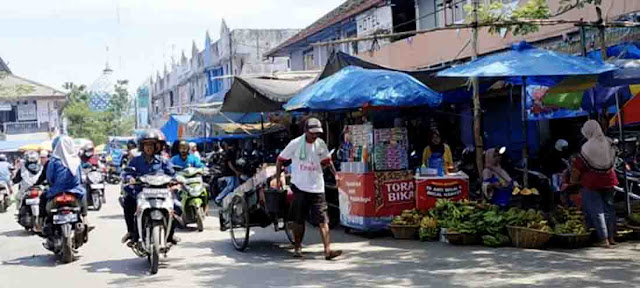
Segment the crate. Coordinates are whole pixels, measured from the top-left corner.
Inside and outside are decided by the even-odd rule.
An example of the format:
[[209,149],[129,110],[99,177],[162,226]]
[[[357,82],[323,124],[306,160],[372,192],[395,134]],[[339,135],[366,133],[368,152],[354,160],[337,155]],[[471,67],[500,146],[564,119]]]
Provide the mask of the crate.
[[416,239],[419,226],[417,225],[413,226],[401,225],[397,225],[391,224],[390,226],[390,230],[391,230],[395,239]]
[[548,232],[541,231],[523,227],[509,226],[509,224],[506,228],[514,246],[519,248],[538,249],[543,247],[551,240],[552,234]]

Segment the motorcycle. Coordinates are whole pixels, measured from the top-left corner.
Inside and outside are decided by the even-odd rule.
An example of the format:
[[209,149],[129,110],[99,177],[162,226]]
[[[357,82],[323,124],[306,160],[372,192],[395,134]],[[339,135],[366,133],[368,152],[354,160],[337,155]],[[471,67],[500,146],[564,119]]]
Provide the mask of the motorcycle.
[[6,183],[2,182],[0,182],[0,213],[2,213],[6,212],[11,203],[9,193],[9,189]]
[[34,228],[37,222],[37,218],[39,217],[39,210],[40,196],[44,190],[44,186],[33,186],[28,189],[28,192],[23,195],[22,199],[17,200],[21,203],[17,218],[18,223],[26,229],[24,230],[30,231]]
[[50,204],[52,207],[48,212],[49,216],[43,229],[44,235],[46,235],[46,241],[44,245],[46,249],[51,251],[64,263],[69,263],[73,261],[78,249],[84,244],[88,242],[88,228],[81,214],[80,200],[72,193],[62,193],[52,199]]
[[99,170],[97,166],[90,166],[92,167],[85,168],[82,174],[83,176],[83,183],[85,183],[85,188],[87,192],[87,205],[92,207],[94,210],[99,211],[104,203],[106,203],[105,192],[104,176]]
[[[136,178],[136,189],[142,189],[137,198],[137,209],[134,220],[139,237],[139,241],[131,246],[132,250],[137,256],[142,257],[146,256],[150,265],[150,274],[156,274],[159,266],[159,258],[160,254],[164,254],[165,258],[171,247],[168,237],[169,232],[173,224],[174,208],[173,192],[169,190],[175,178],[162,174],[146,175]],[[125,168],[129,172],[135,172],[134,168],[129,167]]]
[[184,185],[181,190],[182,206],[184,210],[182,214],[182,219],[185,226],[192,223],[197,223],[197,228],[201,233],[204,229],[205,210],[208,202],[207,184],[205,184],[203,178],[204,168],[196,168],[190,167],[183,170],[178,173],[177,181]]
[[121,175],[120,175],[118,167],[112,162],[110,162],[107,167],[108,167],[106,172],[105,173],[106,179],[105,179],[107,183],[114,185],[120,184],[121,180]]

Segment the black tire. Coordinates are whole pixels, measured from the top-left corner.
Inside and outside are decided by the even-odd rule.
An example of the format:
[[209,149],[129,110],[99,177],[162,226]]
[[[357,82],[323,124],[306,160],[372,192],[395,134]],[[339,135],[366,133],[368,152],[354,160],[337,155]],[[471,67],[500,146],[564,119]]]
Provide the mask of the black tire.
[[93,208],[96,212],[97,211],[101,210],[102,204],[102,200],[98,191],[96,191],[91,194],[93,204]]
[[234,196],[229,207],[229,216],[230,233],[233,244],[236,250],[241,251],[245,251],[248,246],[249,240],[249,234],[250,230],[249,223],[249,215],[248,206],[246,202],[242,197],[238,196]]
[[205,217],[203,207],[198,207],[195,214],[196,218],[197,226],[198,231],[201,232],[204,230],[204,219]]
[[2,201],[4,202],[0,203],[0,213],[4,213],[6,212],[6,208],[4,200]]
[[11,204],[10,197],[6,195],[4,197],[4,211],[6,211]]
[[150,266],[150,272],[152,275],[158,273],[159,263],[160,241],[161,232],[162,228],[161,224],[157,223],[152,226],[151,239],[152,243],[150,259],[149,258]]
[[66,264],[72,262],[74,258],[73,245],[73,239],[71,238],[65,238],[67,237],[63,238],[63,246],[61,258],[62,262]]

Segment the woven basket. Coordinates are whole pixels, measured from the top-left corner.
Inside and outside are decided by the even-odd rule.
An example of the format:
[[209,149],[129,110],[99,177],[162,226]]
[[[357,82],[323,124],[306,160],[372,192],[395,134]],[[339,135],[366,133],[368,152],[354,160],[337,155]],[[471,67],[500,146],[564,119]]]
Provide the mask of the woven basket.
[[556,234],[553,236],[554,240],[553,242],[558,246],[562,248],[571,249],[576,249],[586,247],[591,244],[592,234],[590,233],[585,233],[583,234]]
[[419,227],[418,225],[413,226],[401,225],[397,225],[391,224],[390,226],[390,230],[391,230],[395,239],[415,239],[417,238],[417,234]]
[[447,232],[446,235],[447,242],[453,245],[475,245],[480,243],[481,242],[481,238],[477,235],[473,234],[462,233],[452,232]]
[[548,232],[522,227],[511,226],[507,225],[506,228],[514,246],[520,248],[539,249],[543,247],[548,243],[551,238],[552,234]]

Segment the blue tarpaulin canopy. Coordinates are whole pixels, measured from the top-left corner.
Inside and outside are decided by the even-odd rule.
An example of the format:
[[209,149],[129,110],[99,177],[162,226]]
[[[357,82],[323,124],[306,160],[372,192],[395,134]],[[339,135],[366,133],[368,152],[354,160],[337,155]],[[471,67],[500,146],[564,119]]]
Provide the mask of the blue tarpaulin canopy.
[[560,53],[553,51],[535,48],[526,42],[515,43],[510,50],[482,57],[468,63],[450,68],[437,73],[439,77],[524,77],[547,76],[564,76],[595,75],[617,69],[614,65],[601,63],[603,62],[576,56]]
[[[614,57],[618,59],[640,59],[640,48],[634,43],[628,42],[624,42],[626,43],[621,43],[617,45],[607,47],[606,51],[607,57]],[[599,50],[588,52],[587,57],[596,60],[601,60],[602,58],[601,51]]]
[[394,71],[374,69],[365,69],[353,66],[349,66],[344,68],[337,73],[318,82],[306,88],[292,98],[284,107],[287,111],[298,110],[321,111],[356,109],[369,106],[388,107],[429,106],[433,107],[439,105],[442,100],[442,95],[432,90],[408,74]]
[[42,143],[43,139],[30,139],[32,140],[26,139],[28,140],[14,140],[0,141],[0,152],[14,152],[19,150],[19,147],[32,144],[38,144]]
[[171,142],[175,141],[179,139],[178,135],[179,125],[186,125],[191,119],[191,115],[170,115],[169,119],[161,129],[165,136],[167,141]]

